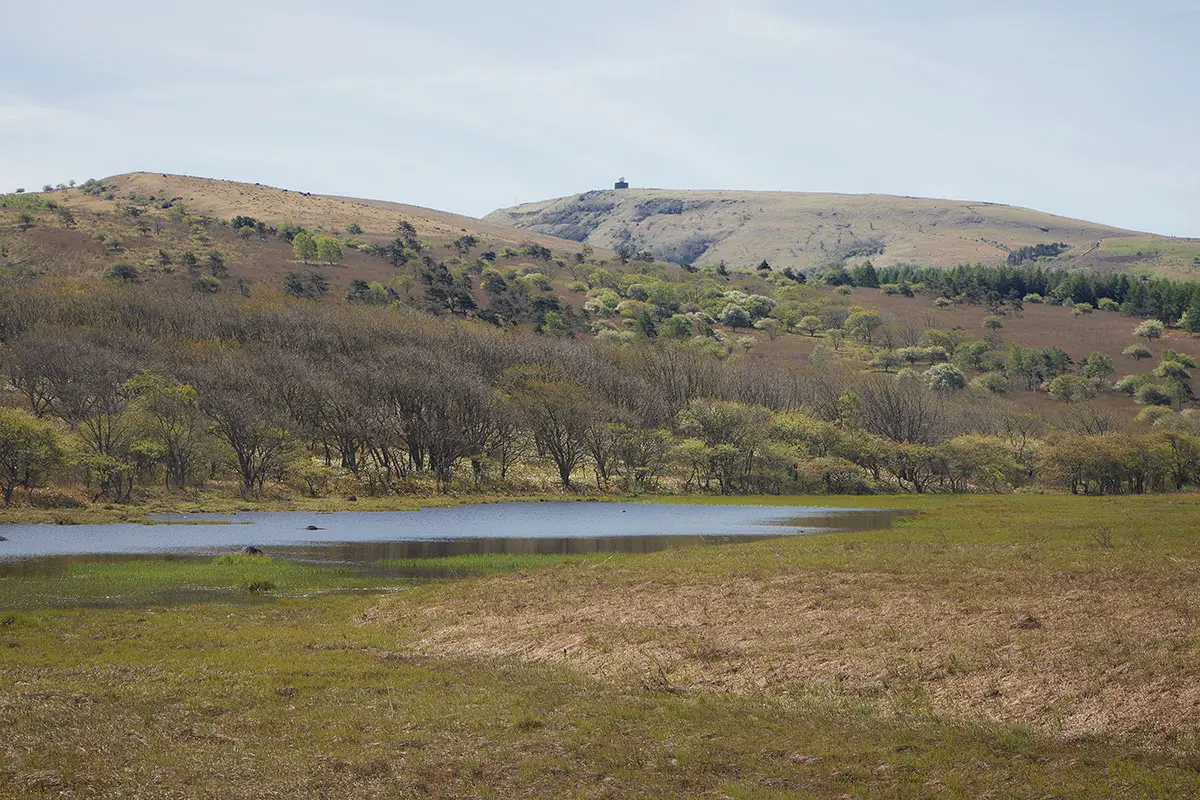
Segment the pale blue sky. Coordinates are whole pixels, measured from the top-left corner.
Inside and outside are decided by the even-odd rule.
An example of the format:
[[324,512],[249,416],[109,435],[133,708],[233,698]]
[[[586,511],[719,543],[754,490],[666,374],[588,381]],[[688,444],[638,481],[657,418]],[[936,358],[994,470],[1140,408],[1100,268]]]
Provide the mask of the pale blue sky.
[[184,173],[405,202],[479,216],[501,206],[608,186],[621,174],[637,186],[891,193],[995,201],[1165,234],[1200,236],[1200,2],[1155,2],[737,2],[608,0],[598,3],[445,0],[439,3],[212,0],[196,3],[57,1],[7,4],[0,27],[0,191],[138,170]]

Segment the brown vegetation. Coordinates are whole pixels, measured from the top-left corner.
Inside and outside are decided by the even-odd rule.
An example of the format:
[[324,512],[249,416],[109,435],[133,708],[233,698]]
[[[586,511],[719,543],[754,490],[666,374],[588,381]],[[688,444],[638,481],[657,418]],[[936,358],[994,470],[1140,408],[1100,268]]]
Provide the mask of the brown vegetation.
[[[1111,735],[1164,739],[1200,734],[1200,677],[1197,673],[1196,603],[1191,590],[1200,575],[1191,557],[1160,563],[1153,542],[1182,532],[1198,511],[1195,499],[1125,504],[1127,529],[1116,531],[1100,521],[1103,509],[1021,498],[956,502],[922,514],[930,523],[825,543],[805,536],[732,548],[714,565],[703,551],[669,552],[650,557],[650,567],[592,565],[465,583],[440,593],[391,599],[367,616],[372,623],[390,625],[416,652],[437,657],[505,658],[562,664],[605,680],[671,692],[766,694],[783,697],[834,694],[893,711],[918,707],[958,719],[1026,724],[1064,736]],[[1054,542],[1037,531],[1055,528]]]

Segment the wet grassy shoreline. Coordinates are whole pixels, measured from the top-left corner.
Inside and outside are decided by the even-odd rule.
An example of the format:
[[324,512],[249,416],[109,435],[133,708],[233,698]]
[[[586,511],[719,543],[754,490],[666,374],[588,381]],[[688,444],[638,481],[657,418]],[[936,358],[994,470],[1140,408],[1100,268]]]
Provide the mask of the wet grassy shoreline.
[[[244,557],[80,568],[47,584],[32,578],[0,578],[0,608],[22,602],[0,613],[0,795],[390,797],[1021,797],[1183,797],[1200,795],[1200,750],[1194,705],[1200,698],[1197,584],[1200,554],[1194,526],[1200,507],[1197,496],[1097,498],[1022,495],[942,498],[811,498],[820,505],[902,505],[920,511],[891,530],[834,533],[634,555],[449,559],[425,579],[355,575],[332,568]],[[106,607],[57,608],[51,599],[88,593],[131,600]],[[156,591],[222,587],[231,596],[162,603]]]

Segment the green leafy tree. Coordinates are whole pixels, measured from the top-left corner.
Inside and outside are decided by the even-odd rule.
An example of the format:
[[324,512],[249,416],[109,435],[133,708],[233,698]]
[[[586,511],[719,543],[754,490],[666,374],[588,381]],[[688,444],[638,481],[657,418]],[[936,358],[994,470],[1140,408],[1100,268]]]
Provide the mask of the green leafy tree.
[[189,385],[153,373],[143,372],[125,382],[126,386],[135,396],[133,407],[139,414],[143,429],[142,436],[156,445],[165,468],[165,481],[167,488],[184,488],[200,461],[207,438],[207,421],[200,408],[196,391]]
[[855,267],[850,270],[850,275],[855,286],[873,288],[879,288],[880,284],[878,272],[871,261],[869,259],[861,265]]
[[771,341],[775,340],[779,333],[781,326],[779,321],[768,317],[757,320],[752,327],[766,334]]
[[1184,353],[1180,353],[1172,349],[1165,349],[1160,356],[1162,362],[1175,362],[1187,368],[1192,369],[1197,368],[1197,362],[1192,356]]
[[329,236],[322,236],[316,238],[315,242],[317,251],[317,257],[320,261],[330,265],[336,264],[342,261],[344,256],[342,247],[336,238]]
[[1135,396],[1137,402],[1144,405],[1171,406],[1176,400],[1168,388],[1159,385],[1151,384],[1143,386],[1136,391]]
[[876,356],[868,365],[870,369],[887,373],[891,372],[900,367],[903,362],[899,355],[894,351],[884,351]]
[[966,387],[967,381],[965,373],[953,364],[944,363],[931,366],[922,376],[929,387],[940,394],[945,395],[951,394]]
[[0,489],[5,505],[10,505],[16,488],[21,487],[32,490],[63,460],[63,450],[57,430],[52,423],[38,418],[21,409],[8,407],[0,407]]
[[303,229],[291,221],[284,219],[276,228],[276,235],[282,240],[286,242],[294,242],[295,238]]
[[996,372],[988,372],[980,375],[970,381],[971,388],[978,391],[993,394],[1003,394],[1007,392],[1009,387],[1008,379],[1001,374]]
[[1090,379],[1072,375],[1060,375],[1051,381],[1048,388],[1048,392],[1051,397],[1057,400],[1068,403],[1076,403],[1093,398],[1096,393],[1095,385]]
[[725,306],[720,315],[720,322],[732,328],[746,328],[752,325],[751,315],[746,309],[739,305],[731,303]]
[[545,314],[543,323],[541,327],[544,332],[549,335],[562,337],[570,335],[570,329],[560,313],[552,311],[550,311]]
[[846,320],[845,327],[846,332],[856,339],[868,345],[872,344],[875,332],[883,325],[883,320],[879,312],[869,309],[862,309],[852,312]]
[[1123,349],[1122,354],[1134,359],[1136,361],[1152,358],[1152,352],[1146,346],[1139,344],[1135,344]]
[[1145,339],[1149,342],[1160,338],[1164,335],[1165,327],[1163,323],[1156,319],[1148,319],[1139,324],[1134,331],[1134,335]]
[[302,261],[306,264],[311,260],[318,256],[318,247],[317,242],[311,233],[305,230],[301,230],[294,235],[292,240],[294,257]]
[[658,329],[652,315],[645,309],[640,309],[635,318],[635,324],[637,331],[648,339],[655,339],[658,335]]
[[1171,395],[1177,406],[1181,407],[1182,402],[1193,397],[1192,385],[1192,375],[1181,361],[1163,359],[1153,372],[1153,376],[1159,380],[1159,385]]
[[680,315],[674,315],[665,320],[660,327],[660,335],[668,339],[681,340],[689,338],[692,334],[692,323],[686,316]]
[[1182,318],[1180,324],[1183,330],[1193,334],[1200,334],[1200,290],[1194,291],[1192,300]]
[[1112,359],[1107,355],[1098,351],[1094,351],[1086,357],[1081,366],[1081,372],[1087,378],[1098,380],[1102,380],[1114,374],[1115,370]]

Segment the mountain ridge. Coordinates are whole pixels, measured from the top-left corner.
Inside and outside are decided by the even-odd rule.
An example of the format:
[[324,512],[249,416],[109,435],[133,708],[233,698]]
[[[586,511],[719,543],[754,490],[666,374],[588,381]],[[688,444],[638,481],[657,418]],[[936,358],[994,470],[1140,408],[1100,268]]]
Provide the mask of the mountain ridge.
[[484,216],[484,221],[628,252],[648,250],[659,258],[685,264],[727,262],[730,267],[749,269],[766,259],[772,266],[814,269],[833,262],[852,263],[871,258],[879,267],[909,263],[948,268],[965,263],[999,264],[1020,248],[1062,242],[1071,247],[1057,260],[1063,266],[1108,270],[1144,267],[1169,274],[1200,274],[1200,240],[1175,238],[1101,224],[1001,203],[880,194],[630,188],[592,191],[499,209]]

